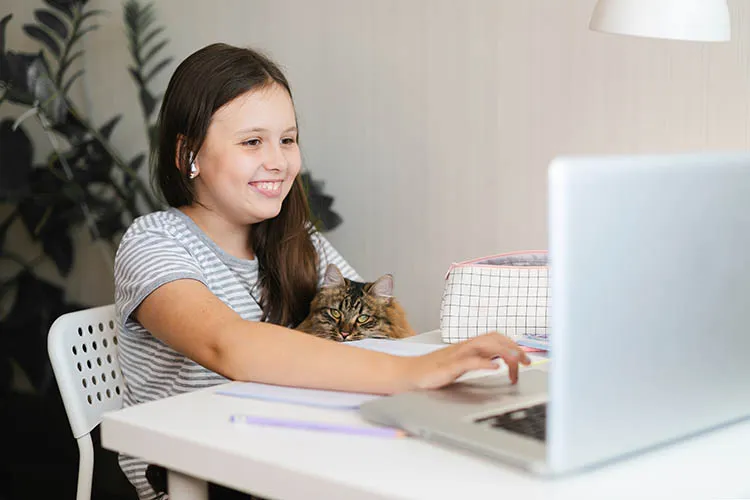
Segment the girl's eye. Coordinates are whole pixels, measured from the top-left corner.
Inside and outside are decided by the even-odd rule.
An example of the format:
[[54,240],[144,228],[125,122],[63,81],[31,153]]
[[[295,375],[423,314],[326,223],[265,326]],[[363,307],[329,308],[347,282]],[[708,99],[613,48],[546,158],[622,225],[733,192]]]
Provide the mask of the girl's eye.
[[370,316],[366,315],[362,314],[364,315],[360,315],[357,319],[357,323],[362,324],[367,322],[370,318]]
[[260,140],[258,139],[250,139],[248,140],[243,142],[242,144],[249,146],[256,146],[260,144]]
[[290,145],[296,143],[296,139],[292,138],[285,138],[280,142],[285,145]]
[[338,310],[334,309],[329,309],[328,312],[329,314],[332,318],[337,320],[341,318],[341,314]]

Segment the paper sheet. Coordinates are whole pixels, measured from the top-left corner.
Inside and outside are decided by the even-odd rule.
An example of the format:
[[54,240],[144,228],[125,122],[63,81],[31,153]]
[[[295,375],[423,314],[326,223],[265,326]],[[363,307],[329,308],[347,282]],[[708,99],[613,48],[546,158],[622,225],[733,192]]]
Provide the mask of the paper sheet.
[[355,409],[365,402],[380,397],[376,395],[344,392],[306,389],[247,382],[239,384],[234,384],[226,388],[217,390],[217,394],[237,397],[248,398],[277,402],[298,404],[308,406],[337,409]]

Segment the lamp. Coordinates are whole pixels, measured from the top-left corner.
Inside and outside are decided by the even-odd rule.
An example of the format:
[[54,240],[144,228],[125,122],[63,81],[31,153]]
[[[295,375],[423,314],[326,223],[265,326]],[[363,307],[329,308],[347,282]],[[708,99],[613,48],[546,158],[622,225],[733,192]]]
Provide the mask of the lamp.
[[591,17],[589,28],[596,31],[635,36],[681,40],[704,41],[728,41],[731,37],[730,17],[726,0],[598,0]]

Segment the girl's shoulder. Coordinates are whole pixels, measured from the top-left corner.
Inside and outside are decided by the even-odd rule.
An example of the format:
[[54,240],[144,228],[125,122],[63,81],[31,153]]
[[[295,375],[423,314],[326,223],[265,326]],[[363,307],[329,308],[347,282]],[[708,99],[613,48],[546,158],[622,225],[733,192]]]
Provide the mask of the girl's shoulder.
[[174,208],[156,211],[135,218],[123,235],[123,241],[136,236],[153,235],[154,237],[165,236],[172,238],[176,237],[186,229],[186,225],[181,212]]

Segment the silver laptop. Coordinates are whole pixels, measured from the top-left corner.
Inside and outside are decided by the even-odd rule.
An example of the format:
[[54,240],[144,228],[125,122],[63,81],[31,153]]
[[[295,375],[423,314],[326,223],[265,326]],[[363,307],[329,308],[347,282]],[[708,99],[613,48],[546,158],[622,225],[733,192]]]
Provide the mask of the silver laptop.
[[360,407],[365,419],[402,428],[425,439],[471,451],[547,475],[569,473],[640,452],[750,416],[750,154],[703,154],[682,155],[585,157],[558,158],[550,164],[548,180],[551,305],[550,317],[551,359],[548,372],[533,368],[523,371],[518,384],[512,387],[505,376],[492,376],[456,384],[441,390],[413,392],[375,400]]

